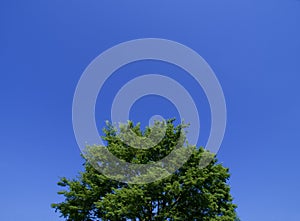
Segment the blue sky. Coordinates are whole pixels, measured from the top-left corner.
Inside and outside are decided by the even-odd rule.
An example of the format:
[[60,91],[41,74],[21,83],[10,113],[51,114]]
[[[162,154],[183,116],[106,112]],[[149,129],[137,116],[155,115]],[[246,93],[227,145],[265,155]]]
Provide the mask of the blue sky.
[[[72,1],[68,0],[36,1],[5,0],[0,2],[0,64],[1,70],[0,93],[0,131],[1,137],[0,220],[15,221],[61,220],[50,207],[51,203],[62,200],[56,193],[59,189],[55,184],[61,176],[74,177],[81,168],[82,161],[72,129],[72,100],[76,85],[83,71],[90,62],[103,51],[119,43],[133,39],[150,37],[170,39],[184,44],[198,52],[212,67],[222,85],[227,104],[228,118],[226,134],[218,156],[221,163],[230,168],[232,193],[238,206],[238,213],[243,221],[280,221],[284,220],[295,221],[300,220],[299,205],[300,189],[299,157],[300,111],[300,2],[296,0],[262,0],[244,1],[230,0],[152,1],[139,1],[135,0],[121,1]],[[176,113],[171,104],[160,98],[148,97],[140,101],[132,108],[132,119],[146,122],[152,111],[156,113],[160,111],[167,116]],[[116,85],[104,88],[97,102],[96,117],[100,129],[104,120],[108,118],[109,100],[121,85],[129,79],[128,75],[115,74],[110,80],[116,79]],[[176,73],[176,80],[190,86],[191,92],[201,108],[204,124],[203,137],[208,134],[209,110],[202,93],[185,74]],[[151,64],[140,64],[134,69],[140,71],[156,66]],[[164,65],[165,71],[174,71]],[[161,104],[161,110],[152,104]],[[138,114],[147,109],[147,114]]]

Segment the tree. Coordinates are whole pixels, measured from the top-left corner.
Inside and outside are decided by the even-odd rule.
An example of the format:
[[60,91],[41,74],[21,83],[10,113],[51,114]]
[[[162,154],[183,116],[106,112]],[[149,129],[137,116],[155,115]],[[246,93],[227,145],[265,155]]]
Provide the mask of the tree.
[[[235,211],[236,205],[232,203],[232,198],[230,194],[230,188],[227,182],[229,178],[229,174],[228,169],[217,163],[217,158],[213,156],[207,166],[203,168],[199,167],[199,163],[209,153],[202,148],[198,148],[188,145],[187,146],[191,151],[191,155],[186,163],[172,174],[163,179],[141,184],[126,183],[111,179],[106,176],[100,171],[87,159],[84,164],[85,170],[75,179],[62,178],[58,184],[66,189],[57,193],[65,197],[65,201],[51,205],[62,214],[60,215],[70,221],[94,221],[105,220],[109,221],[136,220],[142,221],[155,220],[161,221],[166,220],[181,220],[222,221],[233,221],[238,219]],[[109,123],[104,130],[105,136],[103,137],[107,144],[105,148],[118,157],[128,162],[143,163],[143,164],[159,160],[174,150],[175,143],[184,142],[181,135],[185,125],[174,126],[174,118],[165,122],[166,130],[164,136],[155,146],[146,150],[132,147],[118,136],[117,130]],[[155,130],[152,128],[147,128],[143,132],[139,124],[135,125],[130,121],[125,128],[133,132],[141,138],[148,137]],[[97,153],[99,147],[95,146],[87,147],[88,152],[92,151]]]

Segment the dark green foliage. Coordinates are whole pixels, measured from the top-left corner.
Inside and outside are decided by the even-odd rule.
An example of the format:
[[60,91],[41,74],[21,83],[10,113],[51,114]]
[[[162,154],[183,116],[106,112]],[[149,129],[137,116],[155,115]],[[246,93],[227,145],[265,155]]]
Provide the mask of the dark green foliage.
[[[236,206],[232,202],[232,198],[230,194],[230,188],[227,183],[229,176],[228,169],[217,163],[215,156],[210,163],[204,169],[199,167],[200,160],[208,154],[203,148],[198,148],[190,146],[186,148],[191,148],[192,154],[188,161],[172,175],[161,180],[145,184],[128,184],[112,180],[102,174],[87,162],[85,164],[85,171],[81,173],[77,179],[71,180],[64,178],[57,184],[67,189],[58,193],[65,197],[65,201],[57,204],[52,204],[52,207],[59,211],[63,217],[70,221],[88,221],[109,220],[113,221],[132,220],[148,221],[149,220],[176,220],[180,221],[184,220],[219,221],[233,221],[238,220],[235,211]],[[108,126],[104,131],[106,135],[107,147],[114,155],[128,162],[141,163],[146,163],[159,160],[170,153],[173,149],[176,142],[179,142],[182,125],[175,127],[172,119],[167,122],[167,128],[165,136],[158,145],[148,150],[142,150],[137,148],[133,148],[123,143],[117,135],[115,130],[112,126]],[[141,137],[145,137],[151,128],[141,131],[139,125],[134,125],[129,121],[129,126],[135,133]],[[94,150],[98,147],[88,147]]]

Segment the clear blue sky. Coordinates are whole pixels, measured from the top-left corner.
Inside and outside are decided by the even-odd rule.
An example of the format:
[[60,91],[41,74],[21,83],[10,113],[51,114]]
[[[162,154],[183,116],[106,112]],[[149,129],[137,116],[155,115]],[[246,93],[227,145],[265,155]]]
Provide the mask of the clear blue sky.
[[[228,124],[224,140],[218,155],[221,163],[230,168],[232,193],[238,206],[238,213],[243,221],[299,221],[300,175],[299,171],[300,137],[300,2],[296,0],[264,0],[240,1],[236,0],[146,1],[131,0],[125,1],[112,1],[92,0],[88,1],[68,0],[34,1],[4,0],[0,2],[0,105],[1,167],[0,186],[0,220],[11,221],[55,221],[61,220],[50,207],[51,203],[63,200],[55,194],[59,189],[55,184],[61,176],[74,177],[81,168],[82,160],[73,133],[71,116],[73,95],[77,83],[84,69],[97,55],[114,45],[129,40],[148,37],[165,38],[185,44],[202,55],[214,70],[223,88],[226,99],[228,112]],[[126,75],[113,75],[119,83],[102,91],[107,100],[106,105],[97,108],[99,127],[108,116],[109,99],[126,80]],[[147,113],[170,110],[168,102],[154,97],[148,97],[136,104],[132,111],[132,118],[145,121],[139,114],[142,107],[150,102],[161,102],[161,109],[147,108]],[[202,96],[200,90],[191,86],[191,94]],[[179,74],[176,80],[189,83],[189,79]],[[208,111],[203,106],[203,117],[205,121]],[[145,70],[146,66],[140,65],[136,70]]]

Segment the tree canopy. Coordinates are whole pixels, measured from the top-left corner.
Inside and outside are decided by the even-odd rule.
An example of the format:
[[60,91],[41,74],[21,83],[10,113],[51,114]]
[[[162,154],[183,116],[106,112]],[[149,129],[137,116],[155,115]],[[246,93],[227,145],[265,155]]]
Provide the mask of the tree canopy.
[[[227,182],[230,176],[229,170],[218,163],[214,155],[204,168],[198,165],[204,157],[209,153],[202,148],[197,148],[194,146],[187,145],[191,152],[189,159],[179,168],[172,174],[154,182],[141,183],[137,184],[133,183],[126,183],[109,178],[99,170],[87,159],[84,164],[84,171],[80,173],[78,177],[73,179],[61,178],[57,184],[65,189],[57,193],[64,197],[64,201],[59,203],[51,204],[56,211],[60,212],[62,217],[70,221],[98,221],[103,220],[110,221],[135,220],[144,221],[155,220],[160,221],[167,220],[174,221],[178,220],[225,221],[233,221],[238,219],[235,212],[236,206],[232,201],[232,197],[230,193],[230,187]],[[106,148],[117,157],[125,161],[143,164],[158,160],[171,153],[175,149],[175,144],[184,140],[181,135],[184,125],[174,126],[174,120],[168,120],[166,123],[166,130],[164,136],[155,146],[148,149],[134,148],[127,143],[122,141],[115,128],[110,123],[104,130],[105,134],[103,138],[107,143]],[[130,121],[127,126],[137,135],[142,138],[148,137],[153,130],[150,126],[143,131],[138,123],[135,125]],[[100,146],[90,146],[86,150],[97,152]]]

